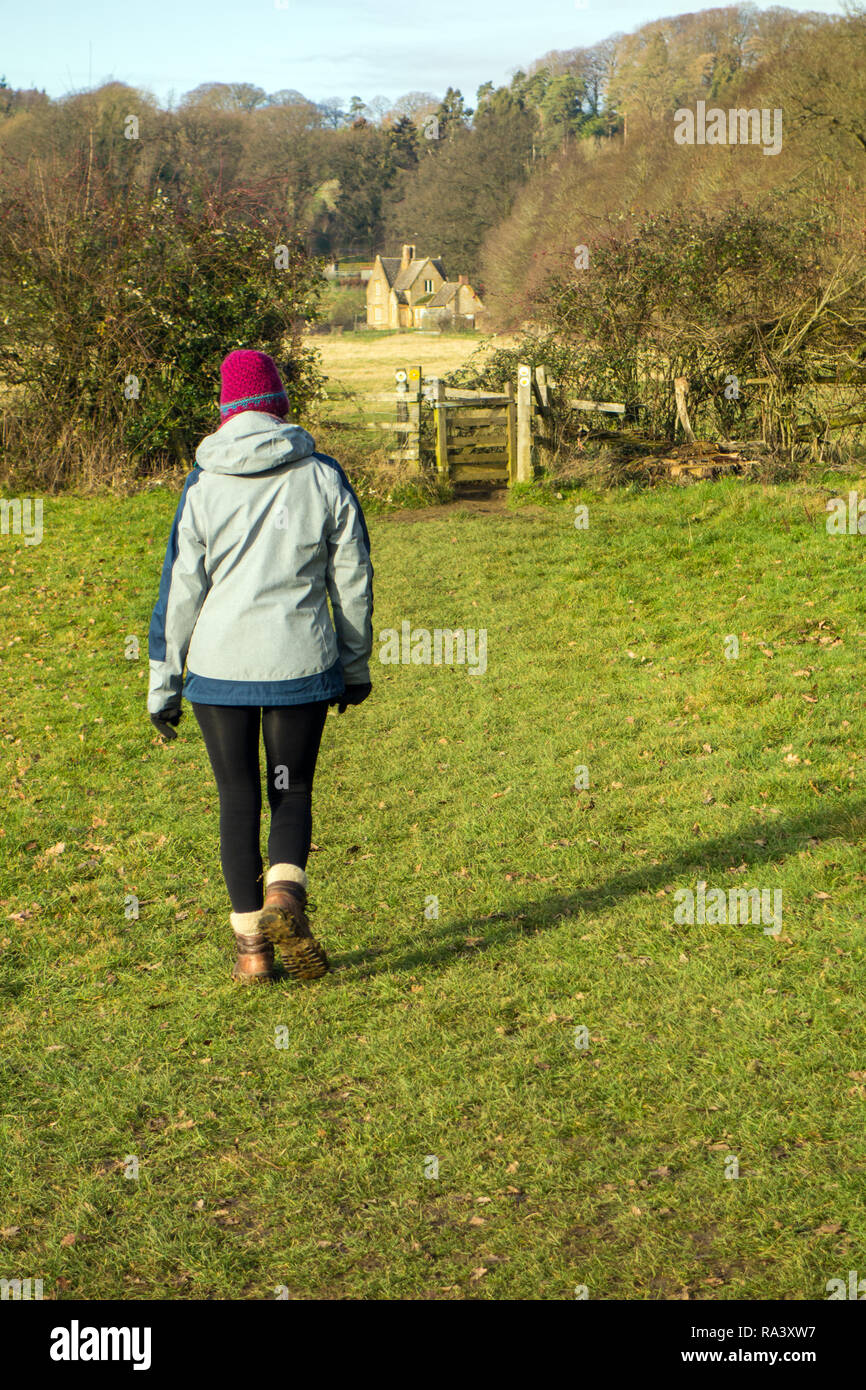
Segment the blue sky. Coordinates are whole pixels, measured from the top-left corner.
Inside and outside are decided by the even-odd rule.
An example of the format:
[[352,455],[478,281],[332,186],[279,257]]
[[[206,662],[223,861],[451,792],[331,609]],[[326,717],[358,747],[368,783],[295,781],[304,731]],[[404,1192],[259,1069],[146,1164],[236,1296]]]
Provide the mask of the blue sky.
[[[513,70],[552,49],[587,45],[616,32],[627,32],[652,19],[708,7],[661,0],[381,0],[115,0],[33,0],[23,4],[0,0],[0,71],[14,87],[38,87],[55,96],[114,78],[151,91],[162,102],[206,81],[246,81],[270,91],[294,87],[316,101],[357,94],[367,102],[379,94],[391,100],[413,89],[442,93],[449,83],[460,88],[471,105],[482,81],[504,82]],[[838,0],[819,0],[815,3],[792,3],[789,8],[841,14]]]

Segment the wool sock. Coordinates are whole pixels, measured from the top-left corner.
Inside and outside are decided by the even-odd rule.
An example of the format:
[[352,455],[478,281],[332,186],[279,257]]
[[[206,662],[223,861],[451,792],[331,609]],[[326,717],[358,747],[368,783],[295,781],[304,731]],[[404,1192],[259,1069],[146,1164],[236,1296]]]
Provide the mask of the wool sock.
[[230,923],[236,936],[246,938],[258,935],[258,922],[261,909],[253,911],[241,913],[232,911],[230,915]]
[[307,884],[307,876],[305,870],[296,865],[285,863],[279,863],[271,866],[266,873],[265,884],[266,890],[272,883],[281,882],[298,883],[306,892]]

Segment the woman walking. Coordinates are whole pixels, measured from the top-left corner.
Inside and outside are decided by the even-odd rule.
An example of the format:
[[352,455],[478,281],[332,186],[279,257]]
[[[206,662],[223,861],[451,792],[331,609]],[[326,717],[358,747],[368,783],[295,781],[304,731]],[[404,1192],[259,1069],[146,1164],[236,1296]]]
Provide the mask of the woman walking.
[[[236,943],[235,979],[266,980],[275,978],[274,947],[279,949],[288,973],[296,979],[315,979],[329,968],[325,952],[312,933],[306,913],[306,866],[311,843],[311,790],[328,704],[358,705],[370,694],[369,661],[372,644],[372,570],[368,535],[360,503],[337,461],[318,452],[308,431],[285,421],[290,404],[274,361],[264,353],[243,349],[229,354],[221,365],[221,426],[198,445],[195,468],[186,480],[171,531],[149,632],[150,681],[147,710],[163,738],[174,738],[185,694],[200,726],[219,792],[221,864],[232,908],[230,919]],[[266,877],[260,850],[261,786],[259,756],[260,729],[264,741],[270,823]]]

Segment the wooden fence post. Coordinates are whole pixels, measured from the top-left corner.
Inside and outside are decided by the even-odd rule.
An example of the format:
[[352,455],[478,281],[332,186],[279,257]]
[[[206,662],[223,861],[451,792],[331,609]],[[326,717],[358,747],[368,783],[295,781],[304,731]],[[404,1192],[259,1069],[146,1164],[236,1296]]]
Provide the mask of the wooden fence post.
[[532,481],[531,445],[532,439],[532,375],[530,366],[526,364],[518,364],[517,398],[517,460],[516,481],[521,482]]
[[395,461],[405,461],[415,465],[416,472],[420,468],[421,416],[421,367],[401,368],[395,371],[396,412],[395,447],[390,456]]
[[505,384],[505,393],[508,398],[506,409],[506,422],[508,465],[508,486],[512,486],[516,480],[517,474],[517,416],[515,398],[514,384],[510,381]]
[[[405,368],[397,368],[395,372],[395,391],[396,395],[395,406],[396,421],[398,426],[408,421],[407,397],[408,389],[407,373]],[[408,429],[404,431],[398,428],[395,434],[395,451],[402,451],[408,446]]]
[[416,463],[416,470],[420,470],[421,428],[422,366],[416,366],[408,368],[408,416],[411,428],[410,437],[410,443]]
[[436,470],[439,476],[447,478],[449,471],[447,433],[447,413],[445,407],[445,385],[441,379],[437,379],[435,387],[434,404],[435,444]]

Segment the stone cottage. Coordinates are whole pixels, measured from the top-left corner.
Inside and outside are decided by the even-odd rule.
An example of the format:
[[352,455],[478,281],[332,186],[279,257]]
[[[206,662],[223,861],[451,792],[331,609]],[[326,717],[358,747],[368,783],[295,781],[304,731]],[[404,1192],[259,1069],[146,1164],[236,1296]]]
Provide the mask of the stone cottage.
[[473,317],[483,311],[483,304],[464,276],[453,282],[448,282],[441,258],[417,257],[415,245],[403,244],[400,258],[377,256],[366,288],[367,326],[379,329],[407,329],[436,325],[440,313],[459,313]]

